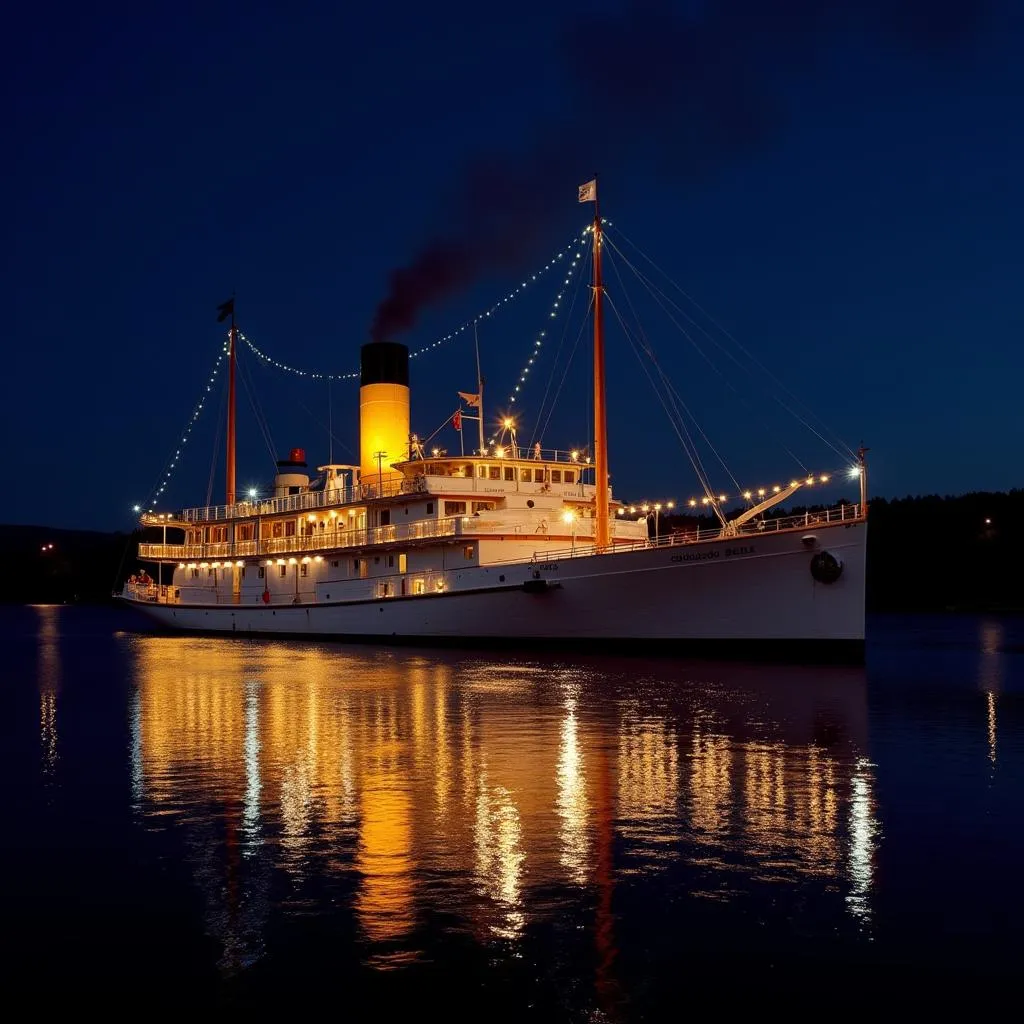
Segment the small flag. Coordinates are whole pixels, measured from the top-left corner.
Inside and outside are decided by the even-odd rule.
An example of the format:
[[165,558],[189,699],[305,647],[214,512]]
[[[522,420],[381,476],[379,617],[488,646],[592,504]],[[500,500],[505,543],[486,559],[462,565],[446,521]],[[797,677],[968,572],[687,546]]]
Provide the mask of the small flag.
[[597,200],[597,180],[596,178],[578,187],[578,201],[581,203]]
[[461,431],[462,427],[462,421],[461,410],[457,410],[454,415],[452,419],[452,425],[457,431]]
[[475,408],[479,407],[480,401],[480,395],[460,392],[458,392],[461,399],[467,403],[471,408]]
[[229,317],[233,317],[234,313],[234,297],[231,298],[217,307],[219,315],[216,322],[220,323]]

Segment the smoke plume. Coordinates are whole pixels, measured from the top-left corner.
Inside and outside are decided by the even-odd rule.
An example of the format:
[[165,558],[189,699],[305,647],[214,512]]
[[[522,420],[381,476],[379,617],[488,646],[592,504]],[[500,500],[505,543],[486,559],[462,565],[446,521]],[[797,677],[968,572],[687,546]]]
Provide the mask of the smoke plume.
[[562,31],[561,48],[570,106],[559,119],[541,125],[534,142],[518,154],[494,154],[471,161],[456,180],[444,208],[448,215],[445,233],[431,239],[408,263],[391,272],[388,292],[376,310],[370,335],[379,341],[413,328],[422,310],[463,290],[484,273],[520,268],[572,200],[573,188],[600,168],[605,174],[629,161],[642,161],[670,182],[703,180],[771,145],[788,126],[787,89],[828,68],[838,40],[855,35],[863,45],[905,56],[941,59],[963,52],[982,29],[990,4],[985,0],[708,0],[682,5],[663,0],[626,0],[620,12],[574,19]]

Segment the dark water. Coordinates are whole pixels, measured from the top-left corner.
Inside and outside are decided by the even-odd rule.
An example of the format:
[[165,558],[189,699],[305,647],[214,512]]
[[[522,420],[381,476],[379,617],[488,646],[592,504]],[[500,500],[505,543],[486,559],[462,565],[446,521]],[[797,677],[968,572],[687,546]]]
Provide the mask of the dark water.
[[3,649],[0,761],[5,995],[24,989],[36,1000],[99,993],[153,1010],[325,1006],[344,1018],[387,1017],[391,1011],[480,1019],[661,1020],[755,1005],[792,1007],[804,997],[828,1014],[897,989],[915,999],[995,991],[1019,974],[1024,903],[1024,621],[1006,618],[901,618],[873,622],[867,670],[500,655],[134,635],[107,609],[0,608]]

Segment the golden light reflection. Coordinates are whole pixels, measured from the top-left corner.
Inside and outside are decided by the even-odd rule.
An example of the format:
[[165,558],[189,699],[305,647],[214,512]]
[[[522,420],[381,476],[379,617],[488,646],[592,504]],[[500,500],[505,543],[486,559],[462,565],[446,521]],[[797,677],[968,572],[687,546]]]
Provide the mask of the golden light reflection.
[[58,732],[58,697],[61,681],[61,669],[59,625],[60,607],[51,605],[37,605],[32,607],[38,619],[38,646],[37,683],[39,695],[39,736],[42,778],[49,782],[55,778],[59,755]]
[[997,760],[997,721],[998,697],[1002,689],[1005,669],[1003,649],[1005,640],[1003,623],[996,620],[986,620],[981,623],[980,640],[979,686],[985,695],[986,731],[989,762],[994,770]]
[[579,746],[578,725],[575,710],[575,700],[568,700],[566,707],[566,714],[562,726],[558,765],[558,812],[561,820],[560,835],[560,862],[567,870],[572,881],[579,885],[586,884],[589,872],[588,835],[590,812],[586,791],[583,756]]
[[[623,874],[654,875],[668,866],[690,863],[722,883],[718,898],[748,884],[785,884],[816,877],[836,886],[849,882],[848,907],[855,918],[869,918],[876,840],[872,769],[855,737],[863,724],[863,686],[842,683],[830,714],[839,724],[840,740],[819,731],[818,690],[738,681],[729,689],[669,680],[656,702],[627,682],[614,700],[582,669],[558,673],[532,665],[454,657],[195,638],[140,637],[132,641],[136,686],[130,709],[132,782],[137,812],[153,824],[182,829],[207,911],[207,931],[223,945],[222,968],[233,971],[261,956],[273,881],[282,874],[297,893],[307,881],[338,888],[332,905],[353,916],[376,967],[416,955],[418,924],[433,910],[457,914],[479,942],[519,940],[530,922],[559,912],[558,891],[595,893],[602,985],[614,988],[616,879]],[[652,673],[672,671],[660,662]]]

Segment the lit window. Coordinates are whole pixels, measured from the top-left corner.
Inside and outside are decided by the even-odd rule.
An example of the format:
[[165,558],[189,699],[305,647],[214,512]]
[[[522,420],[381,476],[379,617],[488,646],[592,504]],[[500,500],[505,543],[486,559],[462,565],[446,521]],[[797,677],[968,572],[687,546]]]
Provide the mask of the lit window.
[[444,506],[445,516],[461,516],[466,514],[466,502],[462,501],[445,501]]
[[282,564],[279,568],[279,576],[282,578],[286,577],[287,573],[287,566]]
[[308,577],[308,570],[309,566],[306,564],[301,564],[301,577]]
[[421,579],[417,579],[413,581],[413,594],[418,595],[424,594],[426,589],[425,580]]
[[472,560],[474,556],[474,547],[471,545],[469,545],[464,548],[464,557],[468,560]]
[[489,479],[494,480],[500,480],[501,478],[502,466],[490,466],[489,469]]
[[261,579],[265,578],[265,567],[260,566],[258,570],[258,577]]
[[515,468],[512,466],[505,466],[504,469],[504,480],[514,482],[515,480]]
[[551,483],[562,483],[561,479],[562,475],[561,470],[557,470],[553,469],[551,472]]
[[407,557],[406,553],[399,553],[399,572],[404,574],[407,570]]

